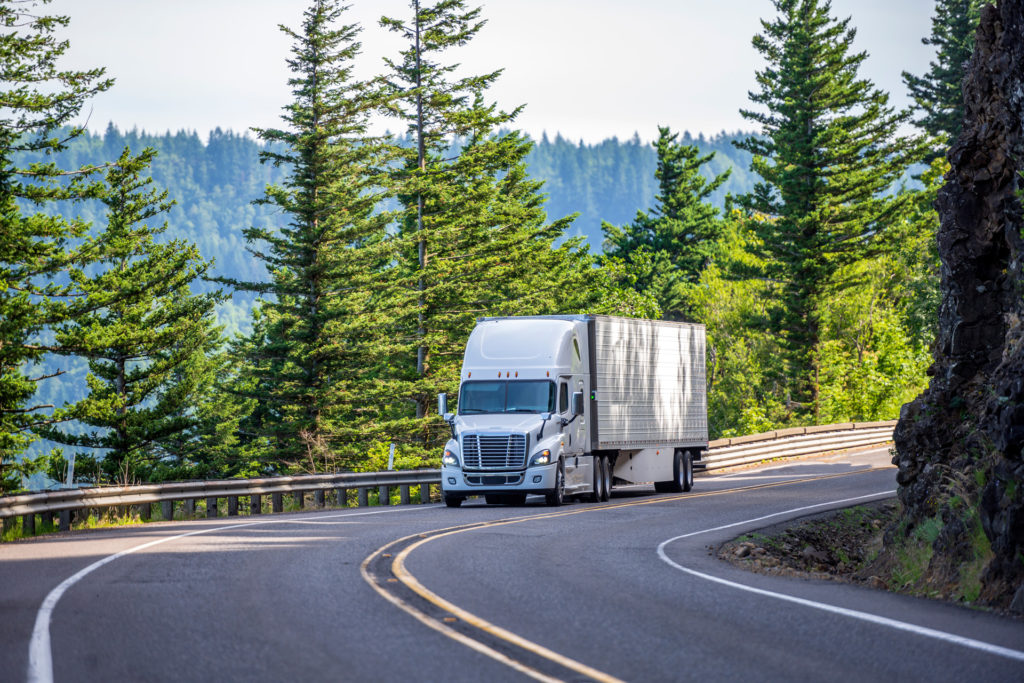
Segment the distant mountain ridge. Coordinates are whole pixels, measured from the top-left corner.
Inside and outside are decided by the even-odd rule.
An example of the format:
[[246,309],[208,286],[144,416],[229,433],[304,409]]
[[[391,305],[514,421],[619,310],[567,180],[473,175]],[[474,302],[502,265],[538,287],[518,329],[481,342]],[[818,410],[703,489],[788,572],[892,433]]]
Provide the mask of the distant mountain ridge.
[[[69,169],[116,159],[126,144],[136,152],[148,146],[158,151],[151,173],[157,186],[166,190],[177,203],[167,216],[169,237],[181,237],[195,242],[205,257],[215,259],[217,274],[246,279],[261,277],[260,267],[244,250],[243,228],[280,220],[272,208],[252,204],[267,184],[283,181],[286,170],[259,163],[258,155],[264,145],[248,136],[216,128],[204,142],[194,130],[157,135],[136,131],[123,132],[111,124],[103,134],[89,133],[77,139],[54,159],[60,167]],[[531,175],[545,182],[548,214],[552,219],[579,212],[572,231],[587,238],[593,250],[601,250],[601,221],[619,225],[630,222],[638,210],[649,210],[656,191],[656,156],[653,147],[636,136],[623,142],[613,137],[596,144],[574,143],[557,133],[552,139],[544,133],[527,159]],[[731,178],[711,198],[720,207],[727,193],[742,194],[752,189],[754,182],[749,171],[750,153],[733,148],[732,141],[749,134],[723,132],[710,138],[685,132],[679,136],[682,143],[696,145],[702,153],[715,152],[716,156],[705,168],[709,178],[732,166]],[[102,206],[97,203],[74,206],[58,205],[55,211],[103,224]]]

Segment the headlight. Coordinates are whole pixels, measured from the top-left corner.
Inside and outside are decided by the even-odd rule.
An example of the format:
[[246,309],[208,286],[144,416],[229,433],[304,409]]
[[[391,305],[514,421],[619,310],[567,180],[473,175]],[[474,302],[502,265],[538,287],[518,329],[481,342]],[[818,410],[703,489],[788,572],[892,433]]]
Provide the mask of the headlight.
[[454,452],[449,449],[446,449],[442,457],[442,464],[445,466],[457,467],[460,465],[458,456]]
[[539,465],[546,465],[550,463],[551,457],[551,452],[547,448],[534,455],[531,459],[530,466]]

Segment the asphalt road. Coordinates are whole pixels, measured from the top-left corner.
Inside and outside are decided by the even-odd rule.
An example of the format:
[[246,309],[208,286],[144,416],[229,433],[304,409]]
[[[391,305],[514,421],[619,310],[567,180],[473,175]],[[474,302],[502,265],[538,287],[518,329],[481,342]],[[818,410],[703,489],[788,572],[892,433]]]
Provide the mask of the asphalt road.
[[468,501],[460,510],[436,505],[344,510],[160,524],[75,533],[0,546],[0,682],[32,679],[64,681],[261,680],[427,681],[606,680],[650,681],[702,680],[1024,680],[1024,620],[841,584],[751,574],[711,557],[707,548],[764,525],[893,494],[895,473],[884,450],[700,478],[691,494],[658,495],[649,487],[618,488],[609,504],[574,503],[563,507],[490,507]]

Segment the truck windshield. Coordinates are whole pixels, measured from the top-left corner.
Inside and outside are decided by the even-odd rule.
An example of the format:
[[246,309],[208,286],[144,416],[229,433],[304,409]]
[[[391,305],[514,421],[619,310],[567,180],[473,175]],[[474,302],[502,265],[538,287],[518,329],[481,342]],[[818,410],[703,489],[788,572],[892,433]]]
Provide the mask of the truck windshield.
[[549,381],[480,381],[463,383],[459,404],[459,414],[528,413],[554,412],[556,391],[554,383]]

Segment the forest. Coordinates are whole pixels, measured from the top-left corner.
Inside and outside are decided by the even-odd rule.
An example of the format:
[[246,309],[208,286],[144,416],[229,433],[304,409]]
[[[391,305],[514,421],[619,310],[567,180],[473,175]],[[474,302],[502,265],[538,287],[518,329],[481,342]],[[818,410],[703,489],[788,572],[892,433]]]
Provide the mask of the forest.
[[[664,127],[630,140],[583,145],[554,134],[536,141],[514,128],[514,114],[486,97],[499,72],[459,76],[460,48],[477,34],[486,11],[459,0],[414,4],[406,16],[382,18],[378,27],[355,27],[337,0],[311,0],[301,25],[289,28],[292,97],[278,128],[159,135],[110,127],[100,136],[73,125],[91,97],[116,85],[103,70],[60,72],[54,61],[70,47],[54,37],[67,20],[9,0],[0,0],[5,25],[0,133],[0,281],[0,485],[4,494],[70,478],[78,485],[376,469],[394,442],[401,467],[436,466],[447,429],[431,408],[439,391],[456,396],[461,350],[477,316],[600,312],[703,323],[708,335],[708,417],[711,438],[799,425],[891,419],[928,385],[939,299],[936,194],[948,167],[944,154],[963,117],[959,83],[979,13],[974,0],[937,0],[932,35],[923,38],[936,49],[929,73],[903,75],[916,106],[900,111],[859,69],[867,55],[855,49],[853,18],[836,17],[826,0],[774,0],[752,44],[766,61],[743,115],[751,130],[706,137]],[[350,67],[360,60],[359,29],[395,31],[408,41],[375,78],[356,81]],[[370,134],[369,118],[383,112],[392,118],[395,134]]]

